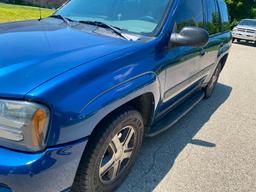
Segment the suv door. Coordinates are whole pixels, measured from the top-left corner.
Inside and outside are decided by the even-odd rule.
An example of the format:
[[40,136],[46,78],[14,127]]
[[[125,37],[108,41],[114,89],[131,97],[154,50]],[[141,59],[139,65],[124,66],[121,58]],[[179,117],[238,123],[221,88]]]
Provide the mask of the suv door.
[[[180,46],[176,47],[170,47],[167,51],[165,58],[167,65],[166,71],[165,90],[163,104],[160,110],[160,116],[167,111],[188,91],[194,85],[199,82],[201,77],[197,76],[200,70],[201,66],[201,58],[204,56],[200,54],[203,53],[201,48],[194,48],[190,46]],[[173,32],[179,32],[183,27],[190,26],[204,27],[204,12],[202,0],[180,0],[178,7],[176,11],[174,20],[176,25]]]

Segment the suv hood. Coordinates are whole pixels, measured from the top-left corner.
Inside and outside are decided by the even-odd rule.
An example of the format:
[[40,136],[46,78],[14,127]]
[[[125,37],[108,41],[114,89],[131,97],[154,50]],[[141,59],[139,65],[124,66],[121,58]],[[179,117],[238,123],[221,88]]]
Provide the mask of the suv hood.
[[251,26],[247,25],[239,25],[235,28],[247,29],[254,30],[256,30],[256,27]]
[[0,26],[0,97],[17,98],[23,98],[26,93],[47,81],[67,71],[80,65],[104,56],[125,48],[131,46],[134,42],[90,32],[97,29],[95,28],[97,27],[78,24],[73,27],[67,27],[67,25],[60,20],[51,18],[47,19],[12,23],[2,24]]

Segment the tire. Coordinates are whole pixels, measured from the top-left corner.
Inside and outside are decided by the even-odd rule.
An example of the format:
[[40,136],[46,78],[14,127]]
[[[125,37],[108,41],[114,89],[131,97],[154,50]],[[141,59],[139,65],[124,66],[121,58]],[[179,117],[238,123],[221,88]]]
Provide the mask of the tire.
[[242,41],[239,39],[237,39],[237,43],[240,43]]
[[211,78],[211,79],[208,84],[205,88],[205,99],[207,99],[211,97],[218,81],[221,70],[221,66],[219,63],[215,70]]
[[[104,127],[102,126],[98,129],[97,133],[93,135],[92,140],[84,154],[81,160],[74,183],[72,190],[72,192],[108,192],[113,191],[121,184],[128,174],[135,161],[137,155],[141,147],[144,133],[144,126],[142,116],[138,111],[131,109],[121,110],[118,114],[112,116],[109,121],[104,123]],[[126,156],[130,159],[125,159]],[[102,131],[98,130],[102,129]]]

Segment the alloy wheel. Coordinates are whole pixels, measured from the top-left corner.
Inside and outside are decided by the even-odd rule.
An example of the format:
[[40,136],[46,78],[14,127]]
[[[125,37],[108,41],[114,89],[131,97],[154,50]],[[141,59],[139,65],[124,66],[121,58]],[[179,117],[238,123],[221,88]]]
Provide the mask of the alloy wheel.
[[130,126],[127,126],[122,129],[114,136],[109,144],[106,149],[102,157],[99,170],[99,176],[102,183],[107,184],[114,182],[122,173],[128,165],[133,154],[136,144],[136,133],[134,127]]

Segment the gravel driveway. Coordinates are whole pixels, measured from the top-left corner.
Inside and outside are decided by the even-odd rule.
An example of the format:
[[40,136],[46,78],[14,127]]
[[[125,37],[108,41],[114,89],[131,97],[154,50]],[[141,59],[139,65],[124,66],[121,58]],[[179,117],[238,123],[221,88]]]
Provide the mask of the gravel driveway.
[[230,56],[221,76],[215,92],[211,99],[203,101],[175,126],[157,137],[145,140],[139,157],[136,164],[131,173],[123,185],[119,188],[118,192],[141,192],[155,191],[158,192],[224,192],[228,191],[251,192],[256,192],[256,47],[248,45],[242,45],[234,44],[232,48]]

